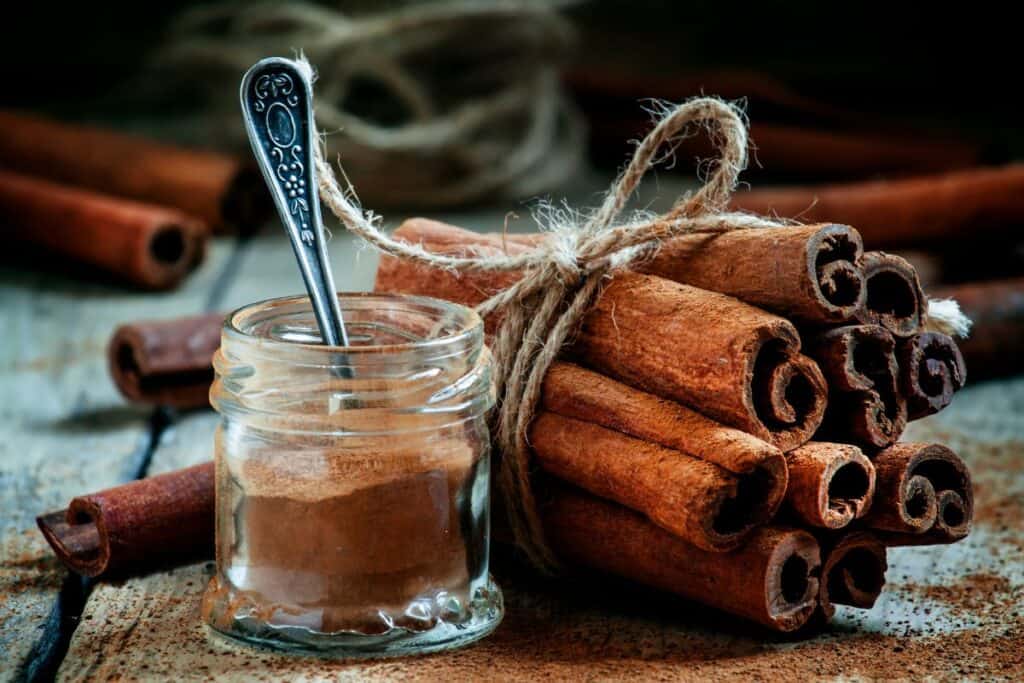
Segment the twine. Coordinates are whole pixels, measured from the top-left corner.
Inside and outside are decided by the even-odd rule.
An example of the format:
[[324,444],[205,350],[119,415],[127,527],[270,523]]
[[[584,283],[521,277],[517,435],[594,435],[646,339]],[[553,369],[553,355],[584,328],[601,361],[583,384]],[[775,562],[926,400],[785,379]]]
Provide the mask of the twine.
[[[573,28],[549,3],[515,0],[482,3],[471,0],[449,1],[380,7],[368,2],[362,14],[306,2],[219,2],[186,10],[173,24],[168,39],[151,61],[162,81],[179,79],[188,92],[200,90],[204,122],[189,129],[210,132],[212,143],[249,148],[237,121],[237,92],[223,86],[267,54],[291,54],[298,50],[319,67],[316,125],[327,133],[331,154],[340,154],[369,202],[430,207],[457,205],[497,196],[517,198],[545,192],[569,179],[582,161],[584,127],[582,119],[561,88],[557,65],[566,59],[574,42]],[[388,100],[376,110],[356,107],[382,99]],[[360,97],[358,88],[375,87],[375,97]]]
[[[526,436],[547,370],[596,298],[609,274],[653,253],[661,241],[683,235],[780,226],[785,224],[749,214],[726,212],[728,202],[747,159],[747,128],[742,114],[735,106],[711,97],[698,97],[665,111],[649,134],[640,142],[630,163],[614,182],[598,209],[581,221],[555,220],[539,226],[552,236],[522,255],[452,256],[428,252],[420,246],[394,240],[380,231],[378,217],[361,209],[350,187],[343,190],[321,151],[317,158],[321,199],[350,230],[385,253],[432,267],[464,272],[522,272],[523,278],[476,307],[482,315],[502,314],[493,344],[499,400],[495,440],[502,457],[497,480],[514,538],[536,568],[550,573],[558,569],[559,561],[546,542],[530,478],[530,456]],[[719,152],[703,185],[697,191],[682,196],[667,213],[653,218],[646,216],[623,217],[624,208],[648,170],[672,153],[675,143],[697,126],[708,129]]]

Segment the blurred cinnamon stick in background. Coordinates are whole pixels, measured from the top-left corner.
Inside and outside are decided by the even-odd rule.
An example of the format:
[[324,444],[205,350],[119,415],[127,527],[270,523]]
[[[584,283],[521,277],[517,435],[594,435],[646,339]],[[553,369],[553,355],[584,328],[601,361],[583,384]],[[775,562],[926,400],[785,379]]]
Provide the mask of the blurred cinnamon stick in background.
[[957,342],[972,381],[1007,376],[1024,371],[1024,277],[985,282],[969,283],[936,288],[933,294],[938,298],[954,298],[974,323],[968,337]]
[[204,221],[217,233],[235,229],[247,231],[257,227],[270,213],[269,197],[256,169],[231,156],[161,144],[154,141],[93,127],[67,124],[10,111],[0,111],[0,164],[9,169],[108,194],[175,208]]
[[737,192],[733,197],[732,207],[756,213],[797,219],[803,222],[838,221],[856,227],[868,248],[902,247],[937,247],[943,242],[966,241],[988,236],[1014,236],[1024,223],[1024,163],[997,167],[968,169],[943,174],[902,179],[833,185],[769,188]]
[[133,401],[184,409],[209,406],[208,393],[213,379],[212,356],[219,347],[224,314],[213,313],[193,317],[162,321],[146,321],[124,324],[116,329],[108,345],[108,360],[110,373],[117,387],[125,397]]
[[41,252],[44,258],[56,255],[76,263],[100,269],[120,280],[151,289],[166,289],[175,287],[204,256],[207,230],[201,222],[178,210],[111,197],[14,173],[0,171],[0,233],[8,246],[23,246]]

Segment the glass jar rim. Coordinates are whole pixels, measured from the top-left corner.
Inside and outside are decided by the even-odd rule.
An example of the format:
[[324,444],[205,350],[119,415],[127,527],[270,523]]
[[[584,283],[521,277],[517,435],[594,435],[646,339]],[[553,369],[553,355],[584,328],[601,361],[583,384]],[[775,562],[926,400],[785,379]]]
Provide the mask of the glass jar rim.
[[475,336],[482,336],[484,324],[479,314],[472,308],[446,300],[430,297],[396,293],[360,292],[337,292],[343,313],[347,302],[402,302],[437,312],[437,320],[458,315],[452,320],[459,323],[456,331],[432,338],[392,344],[372,344],[341,346],[331,346],[318,343],[285,340],[251,333],[243,328],[242,323],[246,317],[271,308],[305,303],[302,311],[312,313],[312,306],[308,295],[295,295],[266,299],[241,306],[227,315],[223,328],[225,335],[242,342],[257,342],[267,351],[322,353],[326,355],[336,355],[343,351],[345,355],[372,354],[376,355],[397,354],[411,351],[428,350],[464,342]]

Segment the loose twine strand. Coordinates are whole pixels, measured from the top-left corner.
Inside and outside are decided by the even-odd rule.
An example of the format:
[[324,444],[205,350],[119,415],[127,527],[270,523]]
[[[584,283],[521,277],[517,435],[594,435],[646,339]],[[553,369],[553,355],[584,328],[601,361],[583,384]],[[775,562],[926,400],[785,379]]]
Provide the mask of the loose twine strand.
[[[499,398],[495,442],[502,456],[497,481],[515,540],[536,568],[550,574],[561,568],[559,560],[546,541],[531,482],[527,435],[548,369],[593,303],[610,273],[653,254],[662,240],[693,233],[715,233],[756,228],[774,228],[791,224],[749,214],[726,211],[729,200],[747,160],[747,128],[741,112],[733,105],[712,97],[697,97],[664,111],[652,130],[639,144],[626,169],[615,179],[598,209],[580,221],[543,221],[538,227],[551,235],[529,251],[518,255],[453,256],[429,252],[421,246],[392,239],[381,231],[379,217],[361,208],[350,185],[343,190],[321,149],[316,157],[321,199],[347,228],[386,254],[432,267],[460,272],[522,272],[522,279],[477,306],[480,315],[500,314],[501,322],[492,345]],[[709,130],[718,152],[703,185],[695,192],[681,196],[669,211],[658,217],[621,218],[626,205],[646,173],[673,149],[675,143],[698,125]],[[971,323],[950,300],[935,304],[929,323],[936,329],[963,330]]]

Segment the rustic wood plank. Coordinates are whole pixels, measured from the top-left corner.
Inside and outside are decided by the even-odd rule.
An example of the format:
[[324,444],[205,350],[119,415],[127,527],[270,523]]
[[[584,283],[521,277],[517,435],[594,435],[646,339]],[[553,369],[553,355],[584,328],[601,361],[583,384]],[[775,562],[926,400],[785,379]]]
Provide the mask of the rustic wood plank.
[[26,674],[33,648],[39,644],[66,575],[35,528],[36,514],[64,506],[72,496],[133,478],[149,448],[151,409],[127,406],[107,377],[105,346],[112,329],[123,320],[181,315],[202,310],[211,286],[233,248],[233,241],[214,243],[203,266],[176,292],[148,294],[66,278],[54,273],[27,272],[7,267],[0,270],[0,310],[4,311],[5,334],[0,347],[0,643],[0,681]]
[[[495,564],[509,604],[505,623],[486,641],[461,651],[415,659],[365,662],[344,662],[286,656],[241,646],[210,634],[200,622],[199,599],[213,569],[208,562],[95,589],[59,674],[62,680],[169,678],[185,680],[517,680],[544,677],[565,680],[636,677],[681,680],[735,680],[847,678],[1019,678],[1024,675],[1021,647],[1024,636],[1024,532],[1019,521],[1024,515],[1024,378],[968,388],[945,413],[913,425],[909,438],[950,442],[968,460],[977,480],[978,527],[967,541],[953,546],[894,550],[891,556],[890,587],[872,612],[842,608],[832,629],[801,642],[781,638],[682,601],[604,577],[551,583],[535,582],[502,557]],[[253,240],[242,262],[242,275],[225,297],[231,306],[302,289],[280,240],[270,235]],[[216,415],[193,413],[171,430],[154,455],[153,473],[186,466],[209,458]],[[372,265],[359,263],[346,272],[346,237],[336,236],[331,250],[340,289],[367,287]],[[501,221],[493,215],[451,217],[452,222],[487,229]]]

